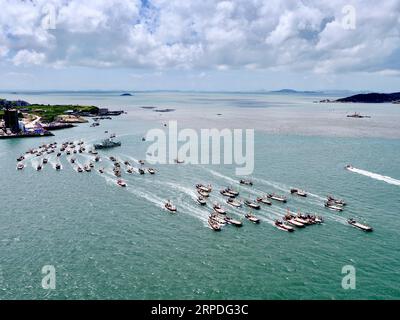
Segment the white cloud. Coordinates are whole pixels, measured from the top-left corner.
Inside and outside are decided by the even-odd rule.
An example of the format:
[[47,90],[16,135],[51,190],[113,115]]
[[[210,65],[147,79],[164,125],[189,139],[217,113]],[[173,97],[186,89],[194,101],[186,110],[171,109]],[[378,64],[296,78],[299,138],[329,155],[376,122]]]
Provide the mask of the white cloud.
[[[299,1],[257,0],[234,0],[228,1],[206,0],[149,0],[145,1],[135,0],[36,0],[28,1],[0,0],[0,60],[10,61],[16,65],[38,65],[43,64],[56,67],[79,66],[106,67],[123,67],[167,69],[171,68],[202,69],[213,68],[219,70],[242,68],[246,69],[303,70],[325,73],[357,71],[377,72],[387,70],[400,71],[400,65],[394,57],[400,53],[400,1],[388,0],[378,4],[372,0],[339,0],[324,3],[318,0]],[[343,15],[342,8],[349,4],[354,5],[357,20],[355,30],[345,30],[342,23]],[[45,28],[49,19],[54,22],[55,30]]]

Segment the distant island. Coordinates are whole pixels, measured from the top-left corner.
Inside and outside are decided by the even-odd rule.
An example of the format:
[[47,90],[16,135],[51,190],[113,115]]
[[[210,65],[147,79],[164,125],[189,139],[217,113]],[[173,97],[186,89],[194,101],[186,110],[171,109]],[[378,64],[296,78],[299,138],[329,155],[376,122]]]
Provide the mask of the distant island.
[[318,94],[322,92],[314,91],[299,91],[292,89],[282,89],[280,90],[270,91],[270,93],[276,93],[293,94]]
[[351,103],[391,103],[400,104],[400,92],[396,92],[398,93],[372,93],[358,94],[347,97],[334,100],[324,99],[326,100],[321,100],[322,103],[327,102]]
[[130,93],[123,93],[119,96],[132,96],[132,94]]

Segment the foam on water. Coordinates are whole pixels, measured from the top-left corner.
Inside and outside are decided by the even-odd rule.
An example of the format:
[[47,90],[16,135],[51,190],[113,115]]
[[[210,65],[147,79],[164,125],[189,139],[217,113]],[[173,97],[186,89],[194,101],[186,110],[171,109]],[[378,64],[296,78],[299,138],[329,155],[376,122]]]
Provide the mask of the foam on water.
[[400,180],[395,179],[391,177],[382,175],[364,170],[355,168],[349,168],[348,170],[355,173],[369,177],[376,180],[383,181],[390,184],[398,186],[400,186]]

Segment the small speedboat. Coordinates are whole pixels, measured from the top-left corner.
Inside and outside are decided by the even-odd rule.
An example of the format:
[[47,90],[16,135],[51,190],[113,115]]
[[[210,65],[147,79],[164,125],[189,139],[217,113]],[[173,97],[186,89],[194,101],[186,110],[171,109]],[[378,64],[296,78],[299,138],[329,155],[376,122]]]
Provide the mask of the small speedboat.
[[90,166],[86,165],[85,164],[84,170],[87,172],[91,172],[91,170]]
[[279,229],[283,231],[291,232],[295,231],[294,230],[291,226],[285,225],[282,221],[278,220],[275,221],[275,226]]
[[253,209],[259,210],[260,209],[260,205],[256,203],[252,202],[248,200],[244,200],[244,204],[249,207]]
[[94,168],[94,164],[91,162],[90,161],[89,166],[90,168]]
[[146,161],[142,160],[137,161],[139,162],[139,164],[143,165],[146,163],[144,162]]
[[299,196],[303,197],[307,197],[307,193],[305,191],[295,188],[293,188],[290,190],[291,194],[297,194]]
[[184,160],[175,159],[174,162],[177,164],[183,164],[184,162]]
[[61,170],[61,166],[58,162],[55,166],[55,168],[57,171]]
[[117,182],[117,184],[121,187],[126,187],[127,185],[122,179],[118,179]]
[[18,163],[17,166],[17,170],[23,170],[24,168],[24,164],[22,163]]
[[349,164],[350,165],[347,165],[346,164],[345,169],[350,170],[350,169],[354,169],[354,167],[353,166]]
[[155,169],[151,168],[149,168],[147,169],[148,173],[153,174],[157,173],[156,172]]
[[242,204],[238,201],[233,198],[228,198],[226,202],[227,202],[227,204],[231,205],[238,208],[242,206]]
[[369,226],[358,222],[354,219],[350,218],[348,221],[349,224],[359,229],[364,231],[369,232],[373,231],[373,228]]
[[59,153],[61,152],[57,153],[57,157],[61,157],[61,153]]
[[215,231],[221,231],[221,227],[220,224],[211,217],[209,217],[208,221],[208,225],[211,226],[209,227]]
[[42,170],[42,165],[39,164],[39,166],[38,164],[36,170],[38,171]]
[[269,205],[272,205],[272,202],[267,199],[263,197],[259,197],[255,200],[257,200],[257,202]]
[[198,196],[196,199],[197,202],[201,205],[205,205],[207,204],[205,198],[201,196]]
[[43,158],[42,162],[43,164],[47,164],[48,163],[48,159],[47,158]]
[[130,167],[127,169],[127,173],[132,174],[134,173],[133,168]]
[[220,214],[226,214],[226,212],[222,207],[220,204],[216,203],[217,204],[214,204],[213,208],[215,211],[216,212]]
[[239,192],[229,187],[225,189],[226,191],[235,196],[235,197],[239,195]]
[[83,172],[83,169],[80,167],[78,167],[77,170],[80,174],[81,173]]
[[197,188],[197,192],[202,196],[205,197],[209,197],[209,193],[205,191],[198,189]]
[[202,184],[198,184],[197,183],[196,188],[206,192],[209,193],[211,193],[212,189],[211,185],[205,186]]
[[20,162],[24,160],[26,158],[23,156],[19,156],[21,157],[17,158],[17,162]]
[[254,223],[258,224],[260,223],[260,219],[259,219],[255,216],[250,213],[247,213],[245,216],[246,219]]
[[167,201],[164,206],[165,206],[165,208],[171,212],[176,212],[177,210],[177,208],[169,201]]
[[145,174],[145,170],[144,170],[140,168],[138,169],[139,173],[140,174],[142,175]]
[[73,165],[74,164],[76,160],[75,158],[71,158],[70,161]]
[[234,219],[230,217],[226,216],[224,219],[227,223],[233,225],[237,227],[242,227],[242,222]]
[[273,193],[272,194],[268,194],[267,197],[273,200],[274,200],[285,203],[287,202],[287,199],[283,196],[277,195]]
[[240,182],[240,184],[252,186],[253,184],[254,183],[250,180],[246,180],[242,179],[238,182]]
[[98,156],[96,156],[94,160],[96,161],[94,162],[99,162],[100,161],[100,157]]
[[97,171],[99,171],[99,173],[103,174],[104,173],[104,169],[102,168],[101,168]]
[[109,159],[114,162],[116,161],[116,158],[112,156],[110,156]]

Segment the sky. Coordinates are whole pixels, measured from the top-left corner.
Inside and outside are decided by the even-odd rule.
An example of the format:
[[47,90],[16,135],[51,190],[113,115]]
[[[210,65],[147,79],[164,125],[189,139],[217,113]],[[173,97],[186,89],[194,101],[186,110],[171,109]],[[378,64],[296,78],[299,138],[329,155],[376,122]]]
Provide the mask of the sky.
[[332,1],[310,0],[234,0],[228,1],[204,0],[0,0],[0,90],[163,90],[252,91],[291,88],[302,90],[360,90],[390,92],[400,91],[400,0],[338,0]]

